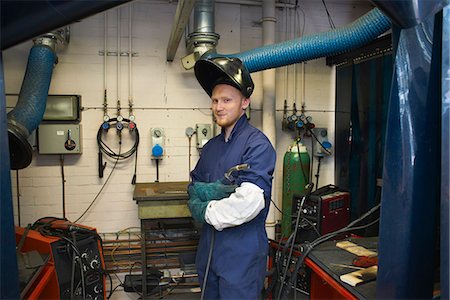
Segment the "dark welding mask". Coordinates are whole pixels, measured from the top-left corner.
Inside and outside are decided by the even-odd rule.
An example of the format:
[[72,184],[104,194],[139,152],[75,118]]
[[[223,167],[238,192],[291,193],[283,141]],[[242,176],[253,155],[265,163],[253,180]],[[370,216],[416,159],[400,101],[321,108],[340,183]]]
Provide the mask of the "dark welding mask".
[[254,84],[250,75],[250,74],[243,64],[241,60],[237,58],[219,57],[215,57],[213,58],[201,59],[196,62],[194,68],[196,77],[202,87],[211,98],[213,88],[218,84],[227,84],[232,86],[239,90],[245,98],[249,98],[254,89]]

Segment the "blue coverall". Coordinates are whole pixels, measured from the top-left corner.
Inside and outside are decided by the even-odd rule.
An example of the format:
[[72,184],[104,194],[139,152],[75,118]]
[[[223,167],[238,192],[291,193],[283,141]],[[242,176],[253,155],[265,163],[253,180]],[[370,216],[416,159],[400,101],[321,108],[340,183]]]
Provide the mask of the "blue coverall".
[[250,182],[264,190],[265,207],[255,218],[248,222],[238,226],[226,228],[222,231],[216,231],[213,226],[204,223],[196,256],[196,265],[201,286],[204,278],[213,230],[215,231],[215,239],[212,258],[205,291],[205,299],[260,299],[266,272],[268,249],[268,241],[265,226],[265,222],[269,208],[273,175],[276,157],[275,150],[266,136],[259,130],[249,124],[245,114],[237,122],[226,143],[223,132],[210,140],[203,148],[200,159],[191,174],[193,181],[212,182],[223,178],[225,172],[230,168],[236,165],[245,163],[249,164],[250,169],[238,172],[235,183],[239,185],[243,182]]

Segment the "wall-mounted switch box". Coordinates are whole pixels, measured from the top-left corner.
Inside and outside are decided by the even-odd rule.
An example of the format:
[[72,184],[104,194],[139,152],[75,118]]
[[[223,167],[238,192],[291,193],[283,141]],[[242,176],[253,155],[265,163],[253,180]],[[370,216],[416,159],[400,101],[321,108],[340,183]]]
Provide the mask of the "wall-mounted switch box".
[[311,137],[313,140],[313,145],[314,149],[313,154],[315,156],[321,157],[326,156],[331,154],[331,150],[332,146],[328,139],[328,133],[326,128],[314,128],[313,127],[312,132],[316,137],[317,138]]
[[213,137],[212,128],[210,124],[196,124],[196,130],[197,144],[197,148],[200,149]]
[[151,128],[150,132],[151,140],[151,158],[154,159],[162,159],[164,155],[165,145],[165,134],[163,129],[161,128]]
[[38,128],[37,134],[38,144],[38,148],[39,154],[82,154],[81,133],[81,124],[52,124],[41,124]]

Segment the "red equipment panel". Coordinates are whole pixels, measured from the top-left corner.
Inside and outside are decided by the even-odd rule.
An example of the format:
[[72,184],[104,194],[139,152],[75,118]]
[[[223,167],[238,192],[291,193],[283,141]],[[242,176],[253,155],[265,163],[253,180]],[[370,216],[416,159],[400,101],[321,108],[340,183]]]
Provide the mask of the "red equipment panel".
[[349,224],[350,218],[350,196],[348,192],[337,191],[333,193],[321,196],[321,206],[320,233],[323,235],[335,231],[344,227]]

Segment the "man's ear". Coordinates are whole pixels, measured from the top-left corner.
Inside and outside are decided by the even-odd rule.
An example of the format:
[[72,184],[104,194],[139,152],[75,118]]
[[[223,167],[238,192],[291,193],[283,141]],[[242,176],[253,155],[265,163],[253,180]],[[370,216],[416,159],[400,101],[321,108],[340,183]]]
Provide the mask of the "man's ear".
[[242,102],[242,109],[245,110],[247,109],[250,104],[250,98],[244,98]]

